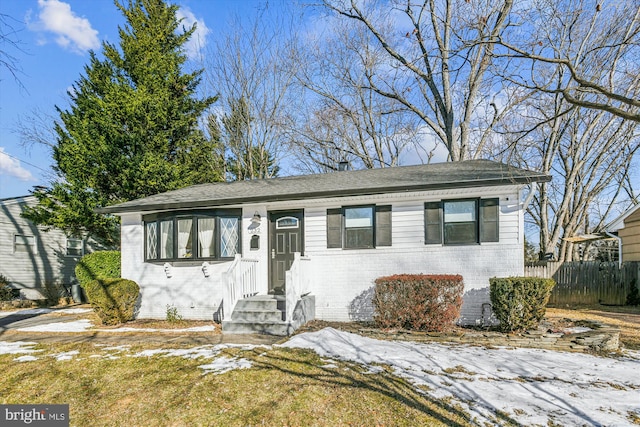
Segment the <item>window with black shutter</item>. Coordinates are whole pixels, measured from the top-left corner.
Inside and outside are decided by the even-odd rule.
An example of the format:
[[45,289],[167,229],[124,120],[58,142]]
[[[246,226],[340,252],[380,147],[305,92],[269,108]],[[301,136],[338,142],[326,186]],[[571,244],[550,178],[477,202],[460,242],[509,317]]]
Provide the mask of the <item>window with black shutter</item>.
[[327,209],[327,248],[361,249],[374,248],[380,246],[392,246],[392,229],[391,225],[392,217],[392,206],[347,206],[341,208]]
[[474,244],[485,242],[499,242],[499,198],[491,199],[469,199],[449,200],[425,203],[424,207],[425,239],[425,244],[440,244],[451,245]]

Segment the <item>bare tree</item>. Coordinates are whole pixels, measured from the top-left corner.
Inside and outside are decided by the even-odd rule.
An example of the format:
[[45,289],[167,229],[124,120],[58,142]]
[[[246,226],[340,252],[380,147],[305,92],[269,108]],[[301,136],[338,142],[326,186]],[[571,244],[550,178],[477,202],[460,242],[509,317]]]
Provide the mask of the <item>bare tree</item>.
[[207,84],[219,92],[222,106],[215,112],[220,124],[221,138],[226,147],[226,155],[234,164],[226,169],[237,171],[231,179],[269,178],[278,172],[278,168],[273,166],[286,155],[285,124],[289,122],[289,108],[293,104],[291,90],[297,65],[292,61],[295,38],[295,15],[291,13],[268,14],[268,4],[248,22],[239,17],[230,25],[231,31],[216,44],[213,50],[209,51],[205,60]]
[[299,155],[299,168],[308,171],[327,171],[337,169],[340,162],[348,162],[353,169],[395,166],[401,163],[400,156],[408,149],[415,149],[418,143],[420,124],[416,117],[397,101],[381,96],[368,88],[368,79],[386,65],[385,53],[381,49],[368,43],[368,35],[363,28],[354,27],[354,22],[334,20],[322,36],[307,40],[303,50],[297,56],[301,65],[296,76],[303,95],[299,97],[298,115],[291,130],[291,143]]
[[[511,76],[512,80],[523,86],[552,94],[561,94],[565,101],[576,106],[602,110],[628,120],[640,122],[640,73],[638,67],[640,63],[640,5],[637,0],[602,1],[598,0],[533,0],[526,8],[514,14],[510,30],[500,35],[500,44],[509,50],[505,55],[521,63],[523,72]],[[562,70],[563,81],[558,82],[556,74]],[[552,74],[547,72],[550,65],[555,67]]]
[[0,13],[0,69],[3,69],[9,72],[17,84],[22,88],[24,87],[19,77],[22,71],[18,60],[11,51],[14,50],[23,51],[18,36],[19,30],[17,26],[18,21],[8,15]]
[[460,0],[426,0],[418,3],[408,0],[361,2],[354,0],[325,0],[323,4],[325,9],[357,24],[367,32],[369,45],[385,53],[385,65],[366,75],[366,83],[363,87],[399,104],[419,118],[448,150],[450,160],[455,161],[480,157],[490,142],[493,128],[518,100],[510,99],[514,92],[503,92],[499,81],[492,78],[491,68],[497,42],[506,28],[513,5],[513,0],[494,0],[480,2]]
[[517,125],[530,124],[529,130],[509,135],[516,138],[509,153],[509,160],[525,167],[553,175],[552,181],[541,185],[528,212],[540,233],[540,249],[542,253],[552,253],[559,261],[571,261],[575,256],[574,245],[567,238],[583,233],[589,233],[601,229],[615,205],[627,197],[622,192],[623,182],[629,178],[634,159],[640,147],[640,127],[636,122],[625,120],[605,111],[577,107],[566,101],[560,92],[550,96],[541,93],[520,109],[517,116],[511,116]]

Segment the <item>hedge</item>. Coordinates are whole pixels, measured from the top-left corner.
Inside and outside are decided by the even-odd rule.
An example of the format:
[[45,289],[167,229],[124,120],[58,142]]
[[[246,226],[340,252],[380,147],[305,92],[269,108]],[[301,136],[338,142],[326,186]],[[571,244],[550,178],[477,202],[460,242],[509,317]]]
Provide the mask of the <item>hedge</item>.
[[375,290],[373,298],[374,310],[374,322],[381,328],[399,328],[424,331],[441,331],[451,328],[459,316],[464,286],[462,275],[412,275],[406,274],[378,278],[375,282]]
[[490,278],[490,297],[493,311],[500,323],[499,328],[503,331],[508,332],[519,331],[536,327],[545,315],[547,303],[552,289],[556,283],[551,279],[528,277],[511,277],[507,278]]
[[120,251],[100,251],[82,256],[75,268],[76,277],[83,289],[86,283],[97,279],[106,278],[121,278],[120,259],[121,255]]
[[129,321],[134,319],[136,303],[139,295],[139,287],[137,283],[131,280],[116,278],[102,278],[85,283],[83,287],[90,302],[94,310],[98,315],[104,325],[114,325]]

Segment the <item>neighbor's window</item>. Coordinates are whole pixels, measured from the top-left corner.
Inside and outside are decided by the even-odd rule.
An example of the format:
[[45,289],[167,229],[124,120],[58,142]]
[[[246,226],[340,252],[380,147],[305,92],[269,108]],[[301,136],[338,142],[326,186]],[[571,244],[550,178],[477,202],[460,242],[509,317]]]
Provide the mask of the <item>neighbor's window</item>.
[[453,200],[425,203],[425,244],[471,244],[483,242],[499,242],[499,199],[467,199],[465,200]]
[[216,210],[214,211],[200,211],[193,213],[180,213],[172,214],[152,215],[144,217],[145,227],[145,260],[196,260],[200,259],[209,260],[231,258],[240,251],[240,210]]
[[66,256],[80,257],[84,255],[84,243],[82,239],[68,238],[66,241]]
[[392,242],[391,229],[391,206],[350,206],[341,208],[327,210],[327,248],[359,249],[373,248],[381,246],[391,246]]
[[19,253],[37,253],[36,237],[31,235],[23,235],[15,234],[14,237],[14,252]]

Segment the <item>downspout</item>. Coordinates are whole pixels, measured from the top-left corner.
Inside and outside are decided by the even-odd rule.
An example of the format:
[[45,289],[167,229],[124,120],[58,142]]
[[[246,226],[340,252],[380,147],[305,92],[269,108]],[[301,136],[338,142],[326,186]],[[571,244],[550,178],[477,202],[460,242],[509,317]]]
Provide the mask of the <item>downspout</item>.
[[530,183],[530,191],[526,198],[522,203],[521,205],[522,209],[526,209],[531,202],[532,199],[534,195],[537,190],[537,181],[536,183],[535,181]]
[[619,257],[618,264],[619,268],[621,268],[623,259],[622,258],[622,247],[623,243],[622,242],[622,238],[609,232],[605,230],[604,233],[609,236],[615,238],[618,242]]

